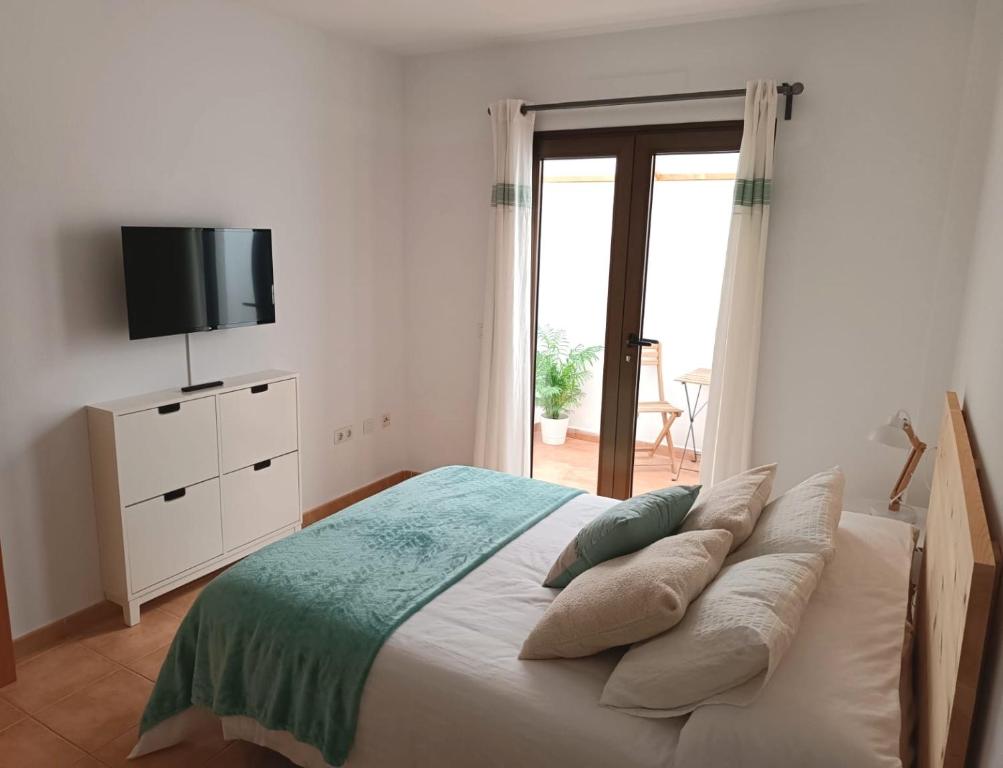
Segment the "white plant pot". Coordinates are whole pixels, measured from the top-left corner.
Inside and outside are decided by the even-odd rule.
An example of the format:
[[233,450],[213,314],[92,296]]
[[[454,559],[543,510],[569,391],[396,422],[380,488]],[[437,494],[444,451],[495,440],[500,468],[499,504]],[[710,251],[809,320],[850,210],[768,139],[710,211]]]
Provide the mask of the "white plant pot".
[[541,417],[541,424],[542,440],[544,444],[551,445],[563,445],[566,440],[569,418],[555,419]]

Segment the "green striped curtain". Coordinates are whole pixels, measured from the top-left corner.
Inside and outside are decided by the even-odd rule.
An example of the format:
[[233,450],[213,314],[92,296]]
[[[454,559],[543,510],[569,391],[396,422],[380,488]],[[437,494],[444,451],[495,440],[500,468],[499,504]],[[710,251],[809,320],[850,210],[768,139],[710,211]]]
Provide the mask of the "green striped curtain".
[[533,113],[523,114],[521,100],[503,100],[490,105],[494,155],[494,176],[491,187],[492,227],[486,267],[479,391],[475,426],[475,465],[528,477],[530,471],[530,413],[532,404],[530,314]]
[[715,341],[701,469],[701,483],[712,484],[750,468],[753,416],[758,366],[766,249],[772,192],[777,100],[777,83],[773,80],[758,80],[747,83],[743,134],[734,197],[734,202]]

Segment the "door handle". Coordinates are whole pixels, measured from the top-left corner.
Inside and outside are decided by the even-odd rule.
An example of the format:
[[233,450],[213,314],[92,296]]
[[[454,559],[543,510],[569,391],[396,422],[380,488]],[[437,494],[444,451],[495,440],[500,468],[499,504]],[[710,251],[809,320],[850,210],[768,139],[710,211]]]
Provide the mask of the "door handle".
[[636,333],[631,333],[628,338],[627,345],[631,347],[648,347],[653,345],[659,343],[657,339],[650,339],[639,337]]

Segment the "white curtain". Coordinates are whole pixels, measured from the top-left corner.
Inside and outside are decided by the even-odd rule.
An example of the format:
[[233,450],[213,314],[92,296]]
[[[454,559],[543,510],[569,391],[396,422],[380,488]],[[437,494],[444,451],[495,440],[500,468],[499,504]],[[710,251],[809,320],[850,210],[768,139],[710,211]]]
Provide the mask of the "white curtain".
[[530,335],[532,169],[534,113],[523,114],[520,100],[504,100],[492,104],[490,109],[494,146],[494,180],[491,196],[493,223],[486,269],[479,392],[477,408],[474,463],[479,466],[525,476],[530,474],[531,409],[532,396],[531,367],[532,345]]
[[759,353],[764,272],[772,180],[777,108],[777,82],[770,80],[760,80],[747,83],[743,136],[740,152],[731,225],[716,334],[701,473],[701,482],[709,485],[749,468]]

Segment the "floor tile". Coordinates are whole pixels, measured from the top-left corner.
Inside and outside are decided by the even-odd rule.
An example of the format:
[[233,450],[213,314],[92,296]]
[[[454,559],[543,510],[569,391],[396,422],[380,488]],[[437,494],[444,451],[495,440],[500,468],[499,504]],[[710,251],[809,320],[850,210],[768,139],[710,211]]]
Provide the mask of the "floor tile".
[[91,753],[102,747],[132,728],[136,728],[153,686],[149,680],[127,670],[119,671],[40,711],[36,716],[40,721],[56,732],[76,745]]
[[212,768],[295,768],[295,764],[275,752],[244,741],[235,741],[219,755],[213,758],[211,762]]
[[184,617],[201,592],[206,582],[200,581],[180,588],[159,598],[152,602],[153,607],[160,609],[180,618]]
[[109,619],[81,636],[80,641],[89,648],[114,661],[123,664],[136,660],[151,653],[167,644],[172,640],[180,621],[179,617],[158,609],[143,613],[140,623],[132,627],[126,626],[117,616]]
[[129,668],[150,680],[155,682],[167,653],[170,648],[168,644],[140,658],[124,664]]
[[0,768],[75,768],[86,756],[83,752],[32,719],[26,719],[0,732]]
[[0,731],[4,730],[22,719],[26,716],[24,712],[16,708],[12,705],[0,699]]
[[218,718],[207,717],[195,733],[173,747],[149,754],[134,760],[127,759],[137,740],[137,733],[131,729],[94,753],[105,764],[111,768],[188,768],[210,764],[215,765],[214,757],[227,747]]
[[180,618],[184,618],[190,608],[206,585],[229,567],[227,566],[210,573],[188,584],[184,585],[149,602],[146,606],[166,611]]
[[52,649],[17,666],[17,681],[1,689],[0,696],[24,711],[34,714],[43,708],[81,689],[91,683],[114,672],[118,668],[105,658],[77,642],[70,642]]

